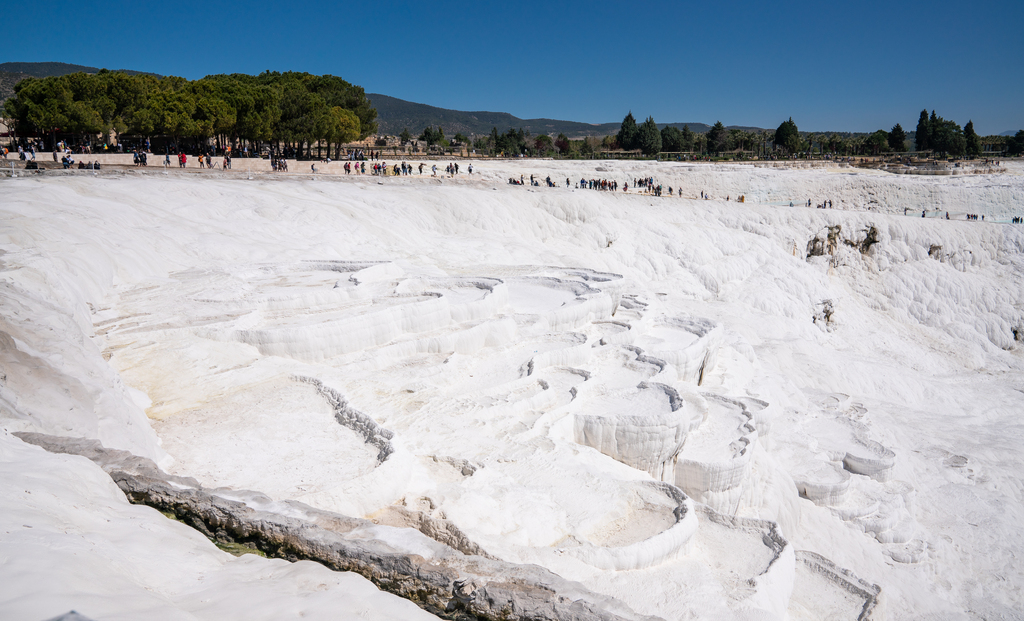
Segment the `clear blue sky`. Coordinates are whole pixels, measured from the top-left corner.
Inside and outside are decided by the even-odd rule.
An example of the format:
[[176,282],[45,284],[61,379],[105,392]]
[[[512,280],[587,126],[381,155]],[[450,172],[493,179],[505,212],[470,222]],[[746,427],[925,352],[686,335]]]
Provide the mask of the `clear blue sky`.
[[659,122],[697,122],[774,127],[791,116],[802,131],[872,131],[899,123],[911,131],[923,107],[964,125],[971,118],[982,135],[1024,128],[1024,0],[952,1],[744,1],[524,2],[281,1],[199,2],[13,2],[4,7],[4,32],[13,36],[0,54],[0,61],[58,61],[99,67],[135,69],[196,79],[208,74],[295,70],[338,75],[373,92],[447,108],[509,112],[522,118],[542,117],[589,122],[618,122],[630,109],[639,120],[651,115]]

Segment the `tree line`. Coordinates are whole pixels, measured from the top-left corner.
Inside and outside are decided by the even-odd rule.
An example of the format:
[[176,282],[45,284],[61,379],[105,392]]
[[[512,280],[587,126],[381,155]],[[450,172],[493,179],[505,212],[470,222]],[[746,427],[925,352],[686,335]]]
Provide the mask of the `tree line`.
[[[911,137],[898,122],[889,131],[879,130],[869,134],[801,133],[791,117],[774,130],[746,131],[735,128],[729,130],[719,121],[705,133],[694,133],[686,126],[681,130],[670,125],[659,130],[652,116],[639,125],[631,112],[625,116],[611,148],[638,152],[651,157],[659,153],[697,152],[716,155],[736,151],[753,152],[762,156],[778,152],[786,155],[813,152],[817,146],[817,152],[848,156],[855,155],[876,155],[887,152],[906,152]],[[1024,149],[1024,129],[1014,137],[990,136],[982,138],[975,132],[972,120],[962,128],[955,122],[946,120],[932,112],[923,111],[914,136],[916,151],[931,151],[939,156],[976,157],[982,154],[984,144],[995,146],[1004,145],[1009,154],[1021,154]]]
[[220,145],[238,146],[242,141],[252,145],[258,153],[263,144],[284,145],[309,156],[313,147],[330,149],[376,133],[376,113],[362,89],[336,76],[291,72],[267,72],[254,76],[244,74],[214,75],[192,81],[184,78],[137,75],[102,70],[96,74],[76,73],[44,78],[26,78],[15,85],[15,95],[5,102],[3,112],[19,135],[46,136],[55,143],[58,137],[81,143],[101,134],[109,141],[122,137],[166,137],[181,149],[188,143],[197,148],[213,139]]

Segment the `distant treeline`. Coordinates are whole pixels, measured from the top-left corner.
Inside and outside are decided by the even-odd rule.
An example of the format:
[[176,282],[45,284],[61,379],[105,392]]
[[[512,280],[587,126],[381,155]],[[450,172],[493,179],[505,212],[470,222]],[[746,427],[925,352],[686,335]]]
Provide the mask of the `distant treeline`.
[[939,116],[922,111],[916,133],[909,135],[898,123],[891,129],[862,134],[801,132],[791,117],[774,130],[746,130],[738,128],[727,128],[718,121],[705,132],[693,132],[687,125],[681,129],[670,125],[659,128],[651,116],[639,125],[630,111],[623,120],[617,134],[598,139],[570,140],[563,133],[553,139],[546,134],[533,138],[521,129],[500,134],[495,127],[488,137],[478,138],[473,146],[486,152],[532,155],[559,155],[569,157],[587,157],[598,151],[632,151],[648,156],[664,153],[689,153],[705,156],[756,157],[776,157],[780,155],[807,155],[858,156],[908,152],[909,145],[916,143],[916,151],[929,151],[938,156],[977,157],[987,152],[1017,155],[1024,152],[1024,131],[1019,131],[1014,137],[996,136],[978,137],[970,120],[964,128]]
[[956,156],[976,157],[982,153],[982,145],[997,143],[1002,145],[1006,153],[1012,155],[1020,155],[1024,150],[1024,130],[1018,131],[1014,137],[997,136],[979,137],[974,129],[973,121],[969,121],[963,128],[953,121],[944,119],[933,110],[929,117],[928,110],[921,110],[915,134],[916,147],[918,151],[929,151]]
[[15,95],[4,103],[4,117],[14,120],[14,129],[20,136],[31,135],[82,142],[97,136],[169,137],[176,144],[191,141],[199,145],[214,137],[223,146],[248,141],[258,148],[261,143],[281,143],[308,152],[313,145],[341,145],[376,133],[376,113],[362,89],[336,76],[291,72],[265,72],[256,76],[242,74],[216,75],[192,81],[178,77],[161,77],[100,70],[97,74],[76,73],[44,78],[26,78],[15,85]]

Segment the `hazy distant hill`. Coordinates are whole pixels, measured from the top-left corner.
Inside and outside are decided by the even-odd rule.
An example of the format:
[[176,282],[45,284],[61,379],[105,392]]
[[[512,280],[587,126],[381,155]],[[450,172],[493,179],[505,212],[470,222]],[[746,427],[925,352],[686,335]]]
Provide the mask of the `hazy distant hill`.
[[[480,111],[459,111],[411,102],[380,94],[366,94],[378,112],[379,133],[398,136],[405,127],[418,136],[426,126],[441,126],[447,137],[460,132],[467,135],[478,134],[489,134],[492,128],[497,128],[502,134],[509,129],[522,129],[533,135],[546,134],[556,135],[562,133],[571,138],[612,135],[620,130],[621,121],[598,124],[592,124],[570,121],[547,119],[521,119],[508,113]],[[670,125],[680,128],[687,124],[693,132],[705,132],[711,127],[703,123],[661,123],[659,127]],[[729,129],[738,128],[746,131],[759,130],[759,128],[736,126],[728,126]]]
[[0,72],[0,103],[13,96],[15,84],[20,81],[30,76],[24,73],[18,73]]
[[[100,68],[57,62],[7,62],[0,64],[0,72],[9,73],[18,73],[34,77],[48,77],[80,72],[89,73],[98,73]],[[125,69],[114,70],[132,75],[139,74],[153,75],[160,78],[159,74]]]

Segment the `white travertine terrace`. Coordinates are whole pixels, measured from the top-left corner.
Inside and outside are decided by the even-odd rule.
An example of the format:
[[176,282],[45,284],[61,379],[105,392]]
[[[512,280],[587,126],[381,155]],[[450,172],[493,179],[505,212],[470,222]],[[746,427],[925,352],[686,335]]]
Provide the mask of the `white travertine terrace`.
[[[124,499],[157,505],[148,493],[228,503],[266,536],[282,523],[309,552],[322,542],[388,590],[417,598],[382,575],[430,588],[432,601],[457,606],[494,595],[524,602],[536,618],[744,620],[1013,618],[1024,605],[1024,511],[1018,497],[1024,461],[1018,429],[1024,333],[1024,230],[1007,222],[1024,205],[1024,166],[1012,162],[999,174],[924,178],[861,170],[631,162],[484,161],[470,178],[257,176],[253,179],[148,170],[91,176],[62,173],[0,179],[0,522],[5,563],[0,564],[0,618],[46,619],[76,609],[92,619],[221,619],[229,616],[427,618],[431,615],[353,575],[309,563],[226,555],[196,530]],[[655,178],[677,190],[672,196],[508,186],[505,179],[550,167],[559,177]],[[83,438],[151,460],[167,474],[128,480],[118,460],[107,463],[43,451]],[[837,210],[794,208],[808,200],[834,199]],[[214,540],[233,537],[220,523],[205,527]],[[303,539],[324,524],[353,528]],[[52,435],[31,447],[22,431]],[[566,606],[542,617],[539,601]],[[963,221],[963,213],[986,213],[986,222]]]

